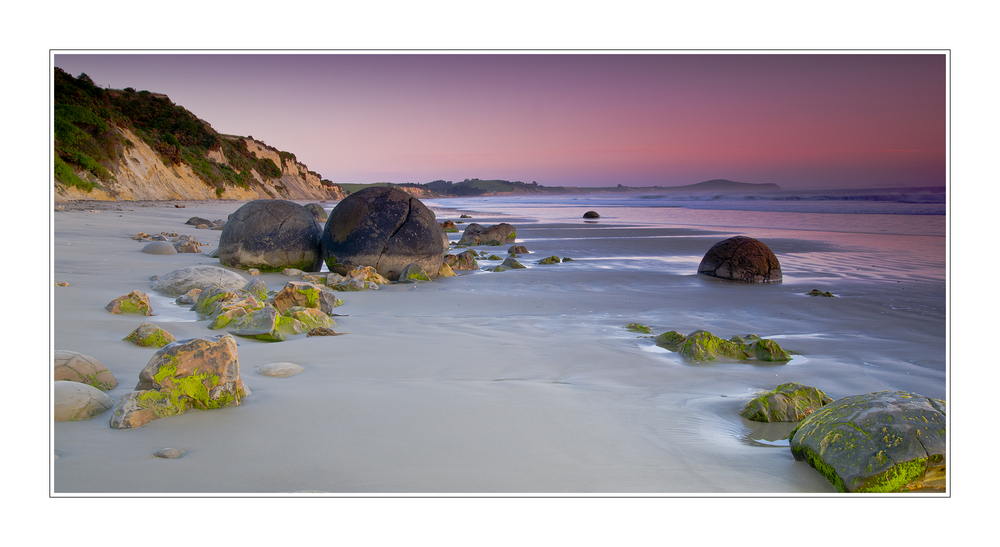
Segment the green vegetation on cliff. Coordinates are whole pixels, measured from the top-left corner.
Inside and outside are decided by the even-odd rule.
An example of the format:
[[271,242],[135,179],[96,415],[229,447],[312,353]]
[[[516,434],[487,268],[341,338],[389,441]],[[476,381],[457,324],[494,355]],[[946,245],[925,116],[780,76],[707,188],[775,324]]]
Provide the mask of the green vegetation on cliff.
[[[74,174],[74,169],[85,171],[104,183],[113,180],[113,167],[134,144],[123,137],[117,128],[129,129],[160,155],[166,165],[186,164],[220,195],[228,184],[248,188],[254,181],[251,169],[266,179],[279,178],[283,170],[270,159],[259,158],[249,150],[243,138],[223,135],[182,107],[172,103],[167,96],[147,91],[104,89],[95,85],[85,73],[75,78],[59,68],[54,68],[54,169],[56,181],[90,191],[94,185]],[[284,159],[296,160],[294,154],[267,147]],[[209,160],[209,151],[215,154],[222,153],[228,164]]]

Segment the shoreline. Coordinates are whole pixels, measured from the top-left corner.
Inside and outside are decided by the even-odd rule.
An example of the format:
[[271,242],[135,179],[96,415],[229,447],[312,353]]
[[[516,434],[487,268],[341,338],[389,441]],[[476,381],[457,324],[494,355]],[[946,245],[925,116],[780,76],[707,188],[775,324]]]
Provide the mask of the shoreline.
[[[887,389],[901,389],[946,399],[944,282],[909,280],[905,264],[860,275],[866,238],[856,235],[858,250],[789,234],[774,243],[788,276],[782,284],[740,287],[692,273],[705,247],[733,230],[636,227],[610,221],[588,225],[581,220],[573,231],[544,221],[518,224],[518,243],[528,245],[527,270],[500,273],[476,272],[417,285],[390,285],[378,291],[345,294],[339,325],[349,336],[296,339],[273,344],[239,339],[240,370],[253,393],[239,408],[187,412],[132,431],[111,431],[104,415],[85,422],[58,422],[54,428],[54,492],[60,496],[81,493],[229,493],[276,496],[308,490],[333,494],[612,494],[713,495],[748,494],[832,495],[832,485],[738,416],[738,408],[751,394],[790,380],[821,388],[834,398]],[[154,350],[132,346],[120,339],[143,321],[157,323],[180,339],[217,335],[179,309],[149,318],[113,316],[102,309],[108,301],[133,289],[149,291],[149,277],[189,265],[219,263],[200,255],[147,256],[129,235],[175,230],[216,246],[220,232],[183,225],[188,217],[224,218],[239,205],[212,201],[123,206],[114,216],[76,211],[54,212],[54,281],[71,283],[54,289],[53,348],[79,351],[102,360],[120,381],[111,398],[128,393]],[[631,321],[651,326],[656,333],[704,328],[724,337],[750,332],[773,337],[805,357],[786,365],[734,364],[693,365],[666,354],[622,327]],[[254,370],[270,362],[296,362],[307,371],[285,379],[263,377]],[[165,463],[149,455],[173,444],[188,451],[182,459]],[[537,259],[554,254],[576,259],[558,266],[538,266]],[[834,300],[803,296],[812,287],[841,293]],[[278,289],[291,277],[263,274],[268,289]],[[466,221],[491,223],[488,212]],[[605,237],[623,232],[649,237]]]

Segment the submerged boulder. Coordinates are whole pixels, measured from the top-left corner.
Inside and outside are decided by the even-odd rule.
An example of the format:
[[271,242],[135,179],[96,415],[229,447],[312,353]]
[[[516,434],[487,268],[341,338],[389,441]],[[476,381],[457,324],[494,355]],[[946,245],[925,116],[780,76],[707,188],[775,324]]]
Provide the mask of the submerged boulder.
[[748,283],[775,283],[782,281],[782,273],[778,259],[765,244],[753,238],[744,236],[736,236],[714,244],[705,255],[698,267],[697,273],[715,277]]
[[174,342],[157,351],[139,375],[139,381],[134,391],[123,395],[115,407],[110,420],[111,427],[115,429],[127,429],[144,425],[156,419],[183,413],[192,408],[206,410],[239,404],[242,398],[251,394],[241,380],[235,338],[226,334],[216,339],[193,339]]
[[778,385],[775,389],[759,394],[746,404],[740,415],[752,421],[763,422],[790,422],[799,421],[833,401],[830,397],[817,388],[803,385],[793,382]]
[[204,289],[211,285],[217,285],[227,290],[235,290],[244,286],[247,282],[241,275],[221,267],[208,265],[198,265],[175,270],[157,278],[152,284],[152,289],[158,292],[172,296],[178,296],[187,293],[193,289]]
[[944,488],[946,475],[946,402],[902,391],[873,393],[843,398],[827,405],[806,417],[790,435],[790,448],[795,459],[806,462],[826,477],[839,492],[894,492]]
[[58,381],[69,381],[86,384],[103,391],[114,389],[118,382],[105,365],[93,357],[78,352],[63,350],[55,350],[54,359],[53,380]]
[[390,187],[369,187],[354,193],[341,201],[329,216],[321,240],[322,256],[331,272],[345,274],[360,266],[371,266],[380,274],[391,281],[398,279],[400,273],[409,263],[418,263],[427,271],[437,272],[447,248],[442,230],[431,211],[416,198],[398,189]]
[[310,271],[318,271],[322,263],[320,249],[320,229],[314,216],[303,206],[284,200],[256,200],[243,205],[231,217],[222,231],[218,247],[220,262],[227,266],[245,269],[253,268],[269,272],[281,271],[286,268],[294,268]]
[[697,361],[712,361],[721,358],[726,358],[734,360],[755,360],[771,362],[783,362],[791,359],[791,355],[772,340],[763,339],[756,335],[735,336],[728,340],[724,340],[704,330],[697,330],[686,336],[674,331],[661,334],[656,339],[656,345],[681,354],[690,359]]

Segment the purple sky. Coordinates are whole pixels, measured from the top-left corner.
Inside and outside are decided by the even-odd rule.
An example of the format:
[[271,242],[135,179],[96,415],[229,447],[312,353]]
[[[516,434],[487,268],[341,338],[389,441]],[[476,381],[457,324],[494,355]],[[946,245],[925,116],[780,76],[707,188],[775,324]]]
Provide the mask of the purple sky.
[[282,54],[55,54],[54,65],[75,76],[85,72],[99,85],[164,93],[224,134],[248,135],[296,155],[310,169],[335,182],[423,182],[472,178],[535,181],[546,186],[681,185],[719,178],[756,183],[776,183],[787,189],[888,186],[934,186],[946,183],[946,58],[945,54],[685,54],[660,52],[648,54]]

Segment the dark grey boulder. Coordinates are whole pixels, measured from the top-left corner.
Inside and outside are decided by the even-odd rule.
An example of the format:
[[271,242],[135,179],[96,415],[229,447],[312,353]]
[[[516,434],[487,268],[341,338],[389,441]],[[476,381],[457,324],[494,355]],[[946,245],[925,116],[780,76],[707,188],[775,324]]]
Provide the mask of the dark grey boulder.
[[203,225],[213,226],[214,225],[213,221],[200,217],[195,216],[190,218],[185,224],[194,226]]
[[600,215],[595,211],[586,211],[588,212],[584,213],[583,218],[590,219],[600,218]]
[[257,200],[248,203],[239,208],[225,225],[220,236],[218,257],[221,263],[227,266],[244,269],[255,268],[262,271],[273,272],[291,268],[307,271],[319,271],[321,264],[320,241],[321,231],[313,215],[303,206],[284,200]]
[[417,199],[399,189],[388,187],[369,187],[350,195],[339,203],[329,216],[321,240],[322,255],[330,271],[344,275],[360,266],[372,266],[381,275],[392,281],[396,281],[407,264],[416,263],[428,272],[439,272],[446,249],[442,230],[431,211]]
[[714,244],[705,255],[698,267],[697,273],[719,278],[749,283],[775,283],[783,280],[779,261],[773,252],[764,244],[758,240],[745,236],[736,236]]
[[794,459],[804,461],[819,471],[841,492],[893,492],[944,488],[946,469],[946,405],[944,401],[900,391],[873,393],[848,397],[834,401],[806,417],[790,435],[790,446]]

